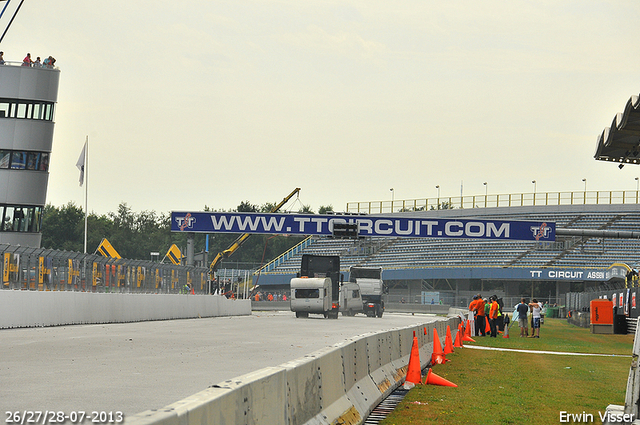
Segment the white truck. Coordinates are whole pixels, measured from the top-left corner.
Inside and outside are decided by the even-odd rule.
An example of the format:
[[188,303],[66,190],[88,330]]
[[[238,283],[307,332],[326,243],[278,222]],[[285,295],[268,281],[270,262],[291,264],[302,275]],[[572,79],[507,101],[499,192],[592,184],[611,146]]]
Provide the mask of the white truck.
[[387,293],[387,289],[382,279],[382,268],[352,266],[350,270],[349,282],[355,283],[359,286],[363,304],[363,312],[369,317],[382,317],[384,310],[384,304],[383,295]]
[[297,277],[292,279],[290,283],[291,290],[290,309],[295,312],[297,318],[306,317],[311,313],[324,315],[325,318],[337,319],[340,307],[340,284],[342,279],[339,256],[324,256],[303,254],[301,264],[301,270]]

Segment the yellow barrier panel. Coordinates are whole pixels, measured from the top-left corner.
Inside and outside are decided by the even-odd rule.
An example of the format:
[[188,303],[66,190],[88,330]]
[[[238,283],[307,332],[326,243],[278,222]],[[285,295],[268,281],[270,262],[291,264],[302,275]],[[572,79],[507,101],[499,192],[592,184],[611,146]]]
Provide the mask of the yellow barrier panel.
[[103,238],[97,249],[97,252],[101,254],[101,255],[105,257],[109,257],[119,259],[123,258],[119,255],[119,254],[106,238]]
[[180,265],[182,257],[182,254],[180,250],[177,246],[177,245],[173,244],[169,249],[166,255],[166,257],[168,257],[172,263],[176,265]]
[[11,258],[11,253],[4,253],[3,272],[3,283],[6,287],[7,286],[9,285],[9,281]]

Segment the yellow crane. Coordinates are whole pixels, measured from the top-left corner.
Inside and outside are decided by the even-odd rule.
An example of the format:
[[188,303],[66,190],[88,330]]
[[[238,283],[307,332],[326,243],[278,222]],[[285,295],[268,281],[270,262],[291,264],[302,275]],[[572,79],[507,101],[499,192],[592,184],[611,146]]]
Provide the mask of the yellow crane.
[[[219,252],[213,260],[210,265],[209,275],[211,280],[214,280],[215,276],[215,272],[223,259],[227,258],[237,251],[240,247],[251,235],[250,233],[246,233],[239,236],[225,251]],[[301,189],[300,188],[296,188],[287,196],[279,203],[271,209],[270,213],[275,213],[291,199],[294,195],[298,194]]]

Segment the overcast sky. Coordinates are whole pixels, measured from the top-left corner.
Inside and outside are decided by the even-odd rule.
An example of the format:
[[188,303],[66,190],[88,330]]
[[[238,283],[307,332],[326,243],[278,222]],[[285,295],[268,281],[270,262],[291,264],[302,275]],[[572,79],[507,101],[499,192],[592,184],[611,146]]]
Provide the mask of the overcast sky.
[[[443,197],[466,195],[488,194],[532,192],[535,179],[538,192],[583,191],[586,177],[588,190],[635,190],[640,167],[629,165],[620,171],[616,164],[593,160],[597,138],[631,96],[640,93],[640,47],[633,32],[640,20],[640,3],[636,0],[486,1],[262,1],[228,0],[182,2],[163,0],[146,1],[26,0],[0,47],[6,60],[21,60],[28,51],[35,57],[53,55],[61,71],[47,202],[59,206],[71,201],[83,205],[83,189],[79,187],[76,163],[87,135],[89,139],[89,210],[103,215],[125,202],[135,211],[202,210],[205,204],[215,209],[232,209],[244,200],[257,204],[279,201],[296,187],[301,187],[300,201],[316,210],[322,205],[332,205],[337,212],[346,209],[346,202],[390,200],[393,187],[395,199],[435,198],[438,184]],[[0,21],[4,30],[9,12]]]

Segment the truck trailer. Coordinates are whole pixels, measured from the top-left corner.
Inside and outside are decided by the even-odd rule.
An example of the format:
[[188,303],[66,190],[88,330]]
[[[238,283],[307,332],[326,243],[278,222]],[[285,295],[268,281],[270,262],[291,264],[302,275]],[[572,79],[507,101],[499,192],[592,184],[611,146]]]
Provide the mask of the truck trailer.
[[343,280],[340,271],[340,256],[323,256],[307,254],[303,254],[300,271],[297,277],[292,279],[290,283],[291,288],[290,309],[295,312],[297,318],[306,317],[311,313],[323,315],[327,318],[337,319],[340,308],[340,284]]

